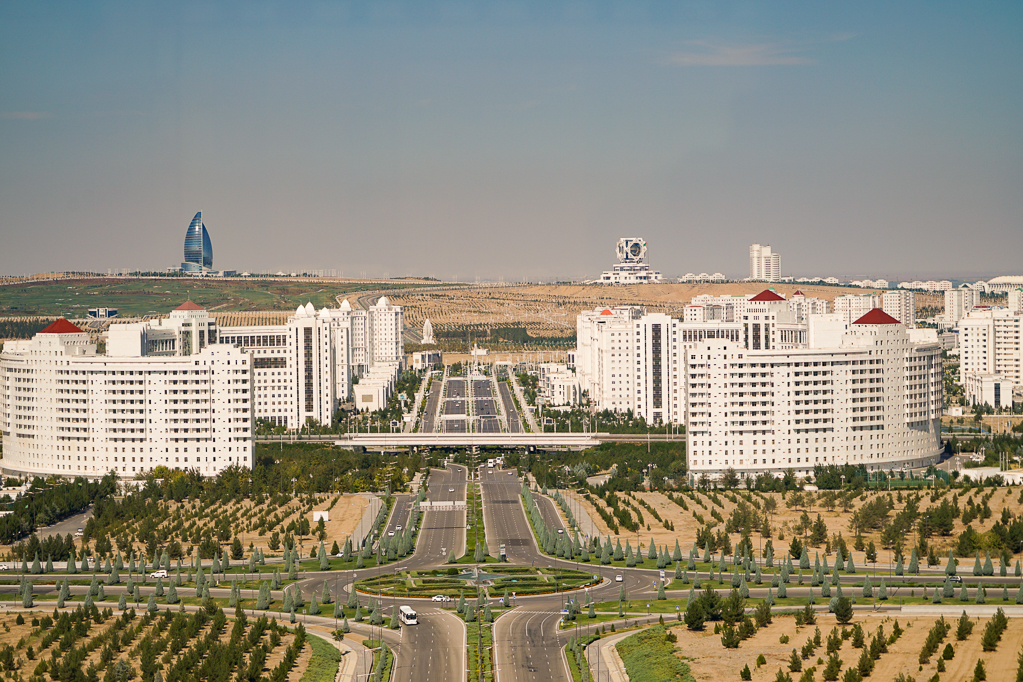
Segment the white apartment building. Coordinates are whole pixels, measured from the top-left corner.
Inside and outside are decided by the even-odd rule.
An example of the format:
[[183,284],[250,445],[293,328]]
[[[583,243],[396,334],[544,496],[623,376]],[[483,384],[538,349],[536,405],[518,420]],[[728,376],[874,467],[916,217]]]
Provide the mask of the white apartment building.
[[890,290],[881,294],[881,309],[886,313],[906,326],[910,328],[915,327],[915,292],[906,290]]
[[769,245],[752,244],[750,248],[750,280],[759,281],[775,282],[781,280],[781,256],[777,253],[773,253]]
[[568,365],[560,363],[543,363],[538,365],[539,381],[539,393],[543,397],[545,405],[554,407],[579,405],[581,399],[581,391],[578,380],[574,372],[569,369]]
[[971,373],[966,376],[964,388],[968,403],[972,404],[989,405],[994,408],[1013,407],[1013,390],[1015,385],[1013,381],[1008,379],[1004,375]]
[[833,303],[834,312],[841,314],[847,322],[851,323],[875,308],[879,308],[908,327],[915,327],[915,292],[906,290],[892,290],[877,294],[870,293],[860,294],[848,294],[836,296]]
[[1009,310],[1017,312],[1023,312],[1023,288],[1017,288],[1009,291],[1007,294],[1007,306]]
[[[1010,382],[1015,386],[1023,385],[1023,313],[1004,308],[975,307],[960,319],[958,326],[961,382],[966,390],[966,399],[971,404],[984,404],[985,400],[984,381],[990,385],[995,380]],[[977,377],[990,377],[982,381]],[[1005,399],[1011,402],[1011,396]]]
[[833,308],[834,312],[840,314],[847,323],[851,323],[864,315],[871,310],[881,307],[881,300],[879,295],[871,293],[864,294],[847,294],[836,296],[833,302]]
[[576,376],[581,391],[588,392],[591,402],[600,410],[606,409],[621,412],[631,411],[652,424],[681,423],[684,404],[681,393],[680,370],[679,321],[661,313],[647,313],[640,307],[616,307],[583,312],[577,318],[577,333],[578,345],[575,355]]
[[[402,309],[389,303],[386,297],[382,297],[368,310],[354,309],[346,299],[337,309],[325,308],[317,312],[310,303],[299,307],[284,325],[222,327],[219,333],[220,343],[237,345],[253,353],[256,418],[292,429],[299,428],[312,418],[323,425],[330,425],[341,402],[353,399],[358,409],[372,411],[386,405],[399,374],[404,355]],[[362,386],[358,397],[354,392],[355,380]]]
[[947,325],[954,326],[971,310],[980,304],[980,291],[968,286],[949,290],[944,292],[944,311],[943,320]]
[[935,343],[913,343],[905,326],[881,310],[872,310],[846,328],[839,315],[825,317],[822,329],[814,329],[819,318],[810,318],[812,345],[806,348],[753,350],[726,340],[708,340],[686,350],[686,390],[689,469],[694,480],[704,474],[717,478],[729,467],[745,475],[778,474],[790,469],[798,476],[810,476],[816,464],[863,464],[870,470],[920,466],[936,461],[941,451],[942,369],[940,347]]
[[2,466],[6,474],[98,478],[113,470],[122,478],[136,478],[157,467],[195,470],[210,477],[232,466],[253,467],[253,428],[252,369],[249,354],[230,346],[208,345],[192,352],[146,356],[133,352],[119,356],[116,346],[106,354],[98,354],[87,333],[61,318],[29,340],[6,342],[0,355],[0,428],[4,443]]

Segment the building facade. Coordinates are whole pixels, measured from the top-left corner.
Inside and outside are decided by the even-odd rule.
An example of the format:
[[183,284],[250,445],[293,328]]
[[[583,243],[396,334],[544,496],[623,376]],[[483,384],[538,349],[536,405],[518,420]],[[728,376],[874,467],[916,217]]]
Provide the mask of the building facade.
[[184,243],[184,260],[181,265],[181,271],[197,273],[208,272],[213,269],[213,251],[211,241],[206,227],[203,222],[202,212],[198,211],[195,215],[186,232]]
[[367,310],[353,308],[346,299],[339,308],[316,311],[310,303],[299,307],[284,325],[224,327],[219,330],[220,343],[236,345],[253,353],[255,392],[255,416],[275,425],[297,430],[311,420],[330,426],[341,403],[352,400],[358,409],[374,411],[385,405],[400,373],[404,354],[402,309],[382,297]]
[[776,282],[781,280],[781,255],[772,251],[770,245],[753,244],[750,248],[750,272],[749,279],[756,281]]
[[980,304],[980,291],[971,287],[961,287],[955,289],[951,289],[944,292],[944,311],[943,320],[946,325],[955,326],[971,310]]
[[604,284],[624,284],[653,283],[661,281],[662,277],[660,271],[653,271],[645,261],[648,246],[643,238],[620,238],[616,248],[616,254],[620,263],[613,266],[611,270],[603,272],[600,281]]
[[872,310],[849,326],[848,331],[811,334],[821,346],[804,348],[753,350],[726,340],[705,341],[686,350],[686,402],[689,469],[694,479],[705,474],[716,479],[728,468],[748,477],[791,470],[798,476],[811,476],[816,464],[862,464],[870,470],[920,466],[936,461],[941,451],[942,369],[939,345],[911,343],[906,327],[880,310]]
[[8,474],[98,478],[113,470],[123,478],[137,478],[160,466],[172,469],[192,469],[210,477],[232,466],[253,467],[253,430],[252,365],[248,354],[235,347],[208,345],[193,353],[150,356],[99,354],[86,333],[61,318],[28,341],[7,341],[0,356],[0,427],[4,442],[3,471]]
[[[989,393],[982,387],[997,381],[1007,387],[1010,382],[1014,386],[1023,385],[1023,313],[1004,308],[975,307],[960,319],[957,329],[959,338],[960,366],[960,380],[966,391],[967,401],[971,404],[992,404],[986,399],[994,394]],[[1006,401],[1011,405],[1011,396]]]

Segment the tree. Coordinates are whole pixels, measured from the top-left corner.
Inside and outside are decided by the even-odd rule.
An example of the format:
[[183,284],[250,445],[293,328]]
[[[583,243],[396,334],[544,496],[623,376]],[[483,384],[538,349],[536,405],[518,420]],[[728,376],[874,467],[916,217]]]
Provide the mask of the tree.
[[834,608],[836,620],[839,624],[847,624],[852,621],[853,613],[851,600],[847,597],[838,597]]
[[241,560],[244,555],[243,547],[239,537],[235,536],[231,548],[231,558],[235,560]]
[[728,648],[738,648],[741,640],[737,631],[731,624],[727,623],[721,628],[721,642],[723,647]]
[[799,655],[796,649],[794,647],[789,658],[788,669],[792,672],[800,672],[802,669],[802,660]]
[[695,599],[688,604],[684,615],[684,621],[688,629],[695,631],[703,630],[706,617],[701,599]]
[[828,657],[822,675],[823,680],[831,682],[838,680],[839,675],[841,668],[841,662],[836,653],[832,652]]

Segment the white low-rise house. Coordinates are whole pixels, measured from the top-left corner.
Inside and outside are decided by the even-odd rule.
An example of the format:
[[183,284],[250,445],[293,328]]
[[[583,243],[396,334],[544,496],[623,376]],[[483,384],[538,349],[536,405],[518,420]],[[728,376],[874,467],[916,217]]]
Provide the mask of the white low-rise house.
[[540,394],[544,400],[544,404],[548,406],[573,406],[580,404],[581,392],[579,382],[575,374],[566,364],[556,363],[543,363],[538,365]]
[[133,352],[119,356],[117,347],[100,355],[86,332],[61,318],[28,341],[7,341],[0,356],[0,427],[4,444],[3,470],[6,474],[100,478],[111,470],[124,478],[137,478],[160,466],[175,469],[193,469],[204,475],[214,475],[232,466],[253,467],[253,437],[252,362],[249,354],[238,348],[213,344],[194,350],[193,344],[184,343],[179,354],[146,356]]
[[810,347],[754,350],[726,340],[708,340],[686,350],[686,392],[689,471],[694,478],[706,474],[715,478],[729,468],[746,475],[779,474],[789,469],[800,476],[812,475],[815,464],[862,464],[870,470],[922,466],[936,461],[941,451],[942,368],[940,347],[935,343],[912,343],[907,327],[877,308],[852,323],[845,332],[841,316],[823,320],[827,328],[814,329],[819,320],[810,318]]
[[381,362],[373,365],[367,374],[363,376],[353,388],[353,400],[358,410],[372,412],[386,407],[393,391],[401,370],[400,364],[396,362]]

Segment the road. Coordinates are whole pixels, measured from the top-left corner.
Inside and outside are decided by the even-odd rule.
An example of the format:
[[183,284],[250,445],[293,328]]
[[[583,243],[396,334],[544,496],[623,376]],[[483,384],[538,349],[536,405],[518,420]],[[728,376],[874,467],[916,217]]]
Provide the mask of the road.
[[[447,416],[443,424],[445,433],[466,433],[467,429],[466,381],[462,379],[447,378],[446,383],[446,397],[442,413]],[[462,418],[452,418],[459,416]]]
[[392,537],[397,534],[407,526],[411,512],[414,499],[410,494],[395,494],[395,503],[390,516],[383,532]]
[[92,517],[93,513],[91,505],[86,511],[47,527],[36,531],[37,536],[41,539],[55,535],[74,535],[79,528],[84,528],[88,519]]
[[517,411],[507,382],[501,381],[499,384],[499,393],[507,416],[509,433],[522,433],[521,422]]
[[478,431],[484,433],[501,433],[501,427],[498,418],[496,403],[493,394],[491,379],[474,379],[472,383],[475,416],[478,420]]
[[424,410],[421,431],[425,433],[431,433],[435,431],[435,419],[443,388],[443,379],[439,377],[432,382]]
[[[601,585],[588,590],[596,601],[617,599],[622,584],[635,599],[647,591],[652,595],[653,574],[649,572],[626,571],[559,560],[539,553],[520,500],[521,480],[508,470],[500,470],[492,474],[485,473],[486,467],[481,467],[485,522],[491,552],[502,543],[506,545],[509,562],[523,565],[546,566],[593,571],[603,579]],[[561,651],[569,636],[558,629],[564,594],[516,598],[517,609],[495,620],[494,633],[496,667],[500,670],[500,682],[534,682],[539,679],[554,682],[572,682]],[[623,574],[623,583],[613,582],[616,574]]]

